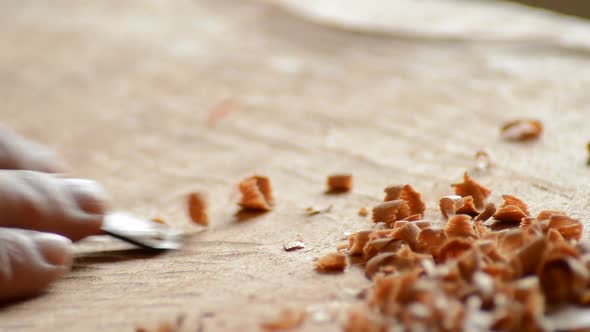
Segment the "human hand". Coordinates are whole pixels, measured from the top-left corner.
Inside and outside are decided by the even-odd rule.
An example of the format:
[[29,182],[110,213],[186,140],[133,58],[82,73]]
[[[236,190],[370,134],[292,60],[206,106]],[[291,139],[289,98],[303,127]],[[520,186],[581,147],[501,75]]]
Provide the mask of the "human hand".
[[100,234],[103,216],[107,208],[107,196],[102,188],[95,182],[89,180],[69,179],[50,173],[63,171],[63,164],[52,152],[41,146],[25,139],[0,125],[0,300],[5,300],[34,295],[40,292],[70,269],[72,258],[71,241],[76,241],[90,235]]

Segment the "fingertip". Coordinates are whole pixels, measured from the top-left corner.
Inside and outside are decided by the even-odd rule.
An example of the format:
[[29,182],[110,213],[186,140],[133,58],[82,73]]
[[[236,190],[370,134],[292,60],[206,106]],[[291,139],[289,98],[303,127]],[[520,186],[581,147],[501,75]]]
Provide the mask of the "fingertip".
[[94,214],[103,215],[107,210],[109,203],[109,197],[104,188],[98,183],[94,181],[85,179],[64,179],[66,185],[74,197],[75,200],[81,210],[89,214]]
[[101,229],[102,228],[104,216],[99,214],[88,214],[83,212],[78,214],[75,217],[76,222],[74,224],[68,225],[66,229],[63,230],[63,234],[73,241],[78,241],[86,237],[96,235],[100,235],[103,233]]
[[63,268],[67,269],[71,266],[73,253],[72,248],[72,241],[65,237],[56,234],[48,233],[36,233],[33,237],[37,249],[47,264],[57,268]]

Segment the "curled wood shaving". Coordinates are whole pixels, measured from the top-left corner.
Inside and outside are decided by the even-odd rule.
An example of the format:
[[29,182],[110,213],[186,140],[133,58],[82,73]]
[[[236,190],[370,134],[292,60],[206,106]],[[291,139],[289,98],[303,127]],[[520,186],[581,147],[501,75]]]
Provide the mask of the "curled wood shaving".
[[455,215],[457,210],[463,207],[463,197],[456,195],[446,196],[441,198],[439,202],[439,207],[442,215],[445,220],[454,215]]
[[499,208],[493,216],[496,221],[505,222],[516,222],[520,223],[527,215],[526,213],[521,210],[521,208],[515,205],[504,206]]
[[188,213],[192,221],[197,224],[204,226],[209,226],[209,219],[207,209],[207,203],[205,198],[203,194],[194,192],[188,194],[187,199],[187,203]]
[[385,195],[384,200],[385,202],[390,201],[397,200],[401,198],[401,194],[404,187],[405,186],[395,185],[390,185],[384,189]]
[[402,199],[406,201],[408,205],[410,211],[409,212],[410,215],[418,215],[423,216],[426,206],[422,199],[421,194],[414,189],[411,185],[407,184],[408,185],[401,186],[395,185],[389,186],[384,189],[385,195],[384,202],[393,201]]
[[426,206],[422,199],[421,194],[415,190],[412,186],[408,184],[403,187],[400,198],[406,201],[409,207],[410,211],[410,215],[418,215],[423,216]]
[[400,199],[397,200],[389,201],[376,205],[373,209],[372,213],[373,217],[373,221],[376,223],[381,222],[385,223],[388,227],[392,227],[395,221],[404,219],[410,215],[410,210],[406,200]]
[[512,269],[515,276],[521,276],[529,274],[535,272],[541,260],[541,254],[545,251],[547,244],[546,240],[542,237],[539,238],[528,243],[518,250],[514,256],[510,260],[509,264]]
[[448,238],[455,237],[476,237],[471,221],[473,221],[471,217],[467,215],[455,215],[449,219],[446,225],[444,230],[445,234]]
[[582,223],[578,220],[569,217],[564,215],[552,215],[549,220],[548,229],[555,229],[567,240],[572,240],[570,239],[578,240],[581,238],[583,231],[583,227]]
[[417,246],[421,252],[427,252],[433,255],[437,253],[440,247],[445,243],[447,238],[445,234],[444,229],[430,228],[426,228],[421,230],[418,236],[417,242]]
[[566,213],[565,212],[557,210],[543,210],[537,215],[536,220],[539,221],[549,220],[553,215],[564,215],[565,217]]
[[457,267],[462,278],[465,280],[471,281],[475,273],[480,270],[484,264],[483,258],[483,254],[479,251],[477,245],[471,249],[466,251],[457,258]]
[[526,233],[521,229],[510,229],[499,233],[497,237],[497,246],[501,253],[508,255],[514,252],[522,247],[525,243],[527,239]]
[[369,240],[369,236],[373,231],[367,230],[369,231],[361,231],[353,233],[349,237],[349,242],[348,247],[350,255],[363,255],[363,249]]
[[512,195],[502,195],[503,200],[504,200],[502,205],[499,207],[501,208],[509,206],[515,206],[519,207],[522,212],[527,216],[529,216],[530,215],[527,204],[525,202],[518,198]]
[[400,227],[394,229],[392,233],[390,234],[390,238],[397,240],[401,240],[408,244],[412,249],[416,248],[418,240],[418,235],[421,231],[420,228],[413,223],[410,222]]
[[175,326],[169,323],[162,323],[153,329],[148,329],[143,327],[139,327],[134,331],[139,332],[177,332],[178,328]]
[[472,196],[465,196],[467,197],[463,197],[463,203],[461,207],[457,209],[456,213],[458,214],[462,214],[467,215],[474,217],[480,214],[480,211],[476,208],[474,200]]
[[466,171],[463,177],[463,182],[458,184],[452,184],[455,190],[455,194],[463,197],[470,196],[473,198],[474,204],[477,209],[481,209],[485,206],[485,201],[492,191],[481,185],[472,179]]
[[368,216],[369,214],[369,209],[365,207],[361,207],[358,212],[358,215],[364,217]]
[[484,210],[473,220],[478,221],[482,221],[482,222],[486,221],[490,218],[496,213],[496,209],[495,204],[490,202],[485,205]]
[[403,221],[413,222],[421,220],[422,216],[421,214],[413,214],[403,219]]
[[402,244],[400,248],[397,252],[388,252],[379,254],[367,261],[365,272],[368,278],[372,278],[377,272],[381,272],[390,273],[400,271],[419,266],[421,261],[431,259],[431,257],[419,254],[413,251],[406,245]]
[[390,238],[391,233],[395,230],[392,229],[376,229],[378,230],[374,230],[369,236],[369,239],[370,241],[382,238]]
[[530,119],[520,119],[505,123],[501,128],[501,137],[506,140],[513,141],[523,141],[535,139],[539,138],[543,131],[543,127],[542,123],[538,120]]
[[462,238],[451,238],[453,239],[448,239],[445,243],[440,249],[437,256],[438,260],[442,261],[446,261],[449,259],[458,257],[466,251],[471,249],[473,246],[472,241]]
[[304,321],[306,317],[306,313],[304,310],[286,309],[280,313],[278,317],[272,319],[261,323],[261,328],[265,331],[280,331],[289,330],[297,327],[301,325]]
[[345,270],[349,263],[348,257],[346,254],[339,252],[333,252],[319,258],[316,263],[316,267],[319,272],[341,272]]
[[347,192],[351,190],[353,183],[353,179],[351,174],[336,174],[328,176],[326,183],[329,190],[326,190],[330,193],[336,193]]
[[361,310],[351,310],[348,315],[347,321],[344,327],[344,332],[385,332],[389,329],[386,324],[379,315],[372,314],[367,310],[359,311]]
[[430,221],[424,220],[421,220],[413,222],[414,225],[418,226],[418,228],[423,229],[427,228],[432,227],[432,223]]
[[476,151],[475,156],[475,169],[479,171],[484,171],[490,168],[494,165],[495,161],[495,159],[491,152],[487,149],[481,149]]
[[476,220],[473,224],[473,230],[475,231],[475,235],[478,239],[482,239],[486,238],[487,235],[490,234],[490,229],[482,223],[484,222],[480,220]]
[[272,190],[270,181],[268,177],[259,175],[255,175],[245,179],[240,182],[239,187],[242,197],[239,204],[245,209],[263,211],[267,211],[271,209],[274,204],[274,200],[272,194]]
[[564,255],[548,255],[542,262],[539,268],[538,272],[540,283],[545,295],[550,303],[557,304],[564,302],[578,302],[580,296],[586,289],[588,281],[588,269],[578,260],[572,257]]
[[547,233],[547,237],[548,241],[553,243],[566,241],[565,240],[565,238],[563,236],[557,229],[553,228],[551,229],[549,229]]
[[385,253],[389,252],[393,253],[398,251],[405,242],[401,240],[392,239],[388,238],[381,238],[374,240],[370,241],[364,246],[363,251],[363,256],[365,260],[368,260],[376,255],[380,253]]

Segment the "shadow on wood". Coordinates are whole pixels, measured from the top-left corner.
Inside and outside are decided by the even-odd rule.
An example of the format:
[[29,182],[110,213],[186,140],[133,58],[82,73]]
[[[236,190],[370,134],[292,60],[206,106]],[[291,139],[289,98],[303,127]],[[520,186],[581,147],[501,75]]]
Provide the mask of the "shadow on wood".
[[235,217],[235,221],[239,223],[247,221],[258,217],[267,213],[269,212],[267,211],[259,211],[243,209],[241,209],[233,216]]
[[108,251],[91,252],[77,255],[74,260],[72,270],[80,270],[91,264],[98,264],[124,262],[130,260],[149,259],[158,256],[164,253],[166,251],[158,250],[150,250],[137,248],[139,249],[132,249]]

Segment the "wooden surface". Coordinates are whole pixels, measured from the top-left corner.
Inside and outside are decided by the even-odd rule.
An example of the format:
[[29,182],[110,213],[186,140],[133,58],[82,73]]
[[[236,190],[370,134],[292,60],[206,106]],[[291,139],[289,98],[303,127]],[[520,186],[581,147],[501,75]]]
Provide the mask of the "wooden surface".
[[[359,34],[311,24],[268,4],[226,0],[194,1],[36,1],[4,0],[0,12],[0,119],[20,131],[56,148],[72,166],[74,176],[92,177],[103,183],[112,194],[114,207],[149,216],[162,215],[175,225],[194,233],[182,250],[150,256],[112,240],[90,239],[79,245],[74,270],[42,297],[1,308],[0,331],[131,331],[135,325],[174,319],[180,313],[186,313],[190,324],[202,323],[205,331],[256,331],[260,320],[283,307],[300,307],[331,317],[327,322],[309,318],[302,329],[313,331],[336,331],[347,307],[356,302],[354,293],[370,285],[357,266],[340,275],[318,275],[313,269],[313,259],[334,249],[346,232],[369,227],[371,221],[356,214],[359,208],[381,201],[383,187],[392,183],[412,183],[427,198],[427,218],[437,219],[436,202],[474,163],[474,151],[485,146],[496,155],[496,167],[475,177],[493,189],[495,199],[505,192],[520,196],[536,211],[541,208],[562,209],[585,221],[590,220],[587,157],[585,148],[590,132],[590,60],[587,53],[566,50],[548,45]],[[236,182],[255,171],[270,176],[275,187],[277,206],[271,213],[254,216],[236,216]],[[542,140],[524,145],[500,141],[497,129],[506,119],[535,116],[543,121],[547,129]],[[192,190],[206,190],[211,202],[211,227],[205,231],[187,224],[182,195]],[[354,192],[338,196],[323,194],[325,175],[335,172],[352,172],[356,178]],[[207,114],[221,102],[233,99],[235,109],[213,126],[206,125]],[[298,252],[283,252],[283,243],[300,238],[308,247]],[[334,206],[330,212],[306,218],[304,208]],[[548,27],[562,19],[548,20]]]

